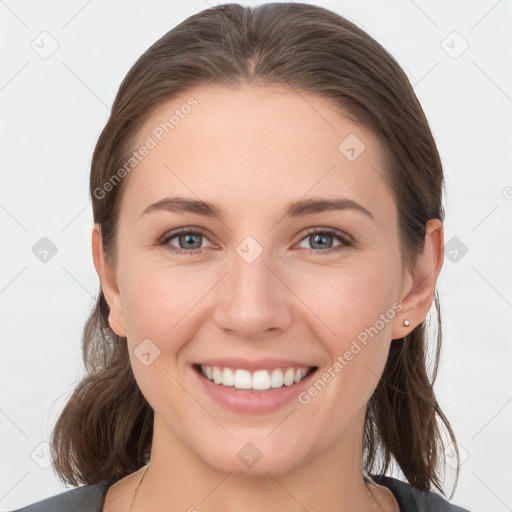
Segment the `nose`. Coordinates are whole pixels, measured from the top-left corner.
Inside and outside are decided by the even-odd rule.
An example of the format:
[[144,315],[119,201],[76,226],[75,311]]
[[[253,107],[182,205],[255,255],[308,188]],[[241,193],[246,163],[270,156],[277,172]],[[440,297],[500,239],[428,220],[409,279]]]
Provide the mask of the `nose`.
[[232,267],[218,288],[218,299],[214,314],[215,323],[221,329],[234,336],[248,340],[266,339],[278,335],[289,328],[292,319],[291,302],[293,294],[286,282],[286,277],[275,261],[271,261],[270,251],[264,251],[253,261],[242,252],[234,254]]

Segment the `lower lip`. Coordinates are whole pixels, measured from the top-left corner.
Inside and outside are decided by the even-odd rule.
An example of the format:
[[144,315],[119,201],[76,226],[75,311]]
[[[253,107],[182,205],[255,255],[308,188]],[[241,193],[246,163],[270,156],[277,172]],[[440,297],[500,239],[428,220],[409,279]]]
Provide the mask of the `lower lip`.
[[224,407],[233,411],[241,413],[270,413],[282,407],[295,398],[308,386],[311,379],[316,374],[316,370],[311,372],[301,381],[290,386],[284,386],[280,388],[270,388],[269,390],[259,391],[240,390],[233,387],[229,387],[214,383],[204,376],[198,371],[192,368],[193,373],[196,375],[204,389],[211,398]]

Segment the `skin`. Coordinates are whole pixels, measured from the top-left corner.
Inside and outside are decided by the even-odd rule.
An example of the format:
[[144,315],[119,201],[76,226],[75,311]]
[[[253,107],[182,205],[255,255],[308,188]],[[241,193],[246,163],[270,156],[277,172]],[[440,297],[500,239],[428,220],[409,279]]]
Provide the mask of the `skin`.
[[[139,143],[192,95],[199,103],[132,171],[124,185],[114,261],[105,259],[98,225],[92,231],[93,259],[111,312],[110,327],[120,336],[127,337],[133,372],[142,392],[155,412],[151,464],[137,495],[134,510],[269,511],[332,511],[399,510],[393,497],[385,487],[372,488],[371,498],[362,477],[362,444],[365,409],[382,373],[392,339],[403,337],[425,319],[431,305],[443,258],[443,226],[439,220],[428,221],[425,247],[412,274],[404,270],[400,253],[397,210],[392,193],[384,181],[381,143],[371,132],[336,112],[328,100],[281,87],[244,86],[234,90],[211,85],[193,89],[157,110],[139,131]],[[239,356],[248,359],[270,356],[301,360],[318,366],[321,375],[349,348],[352,341],[397,302],[402,308],[307,406],[294,400],[271,414],[245,415],[229,411],[212,401],[199,386],[190,364],[206,358]],[[140,216],[147,206],[169,195],[204,200],[223,207],[227,215],[224,221],[189,213],[156,212]],[[351,198],[372,212],[374,220],[355,210],[325,211],[298,218],[282,218],[283,209],[292,201],[312,198]],[[202,253],[174,254],[158,243],[161,238],[176,228],[193,226],[204,230],[205,236],[196,239]],[[104,511],[127,510],[142,472],[133,473],[109,488]],[[319,246],[307,232],[308,228],[336,228],[356,242],[330,254],[312,254],[311,248],[324,252],[343,243],[335,237]],[[350,134],[355,134],[367,147],[355,161],[349,161],[337,147]],[[134,355],[134,350],[147,337],[160,349],[160,356],[146,367]],[[235,248],[249,235],[264,249],[252,264],[240,257]],[[236,454],[248,441],[257,446],[263,457],[251,468],[243,466]],[[180,239],[176,236],[166,244],[180,249]]]

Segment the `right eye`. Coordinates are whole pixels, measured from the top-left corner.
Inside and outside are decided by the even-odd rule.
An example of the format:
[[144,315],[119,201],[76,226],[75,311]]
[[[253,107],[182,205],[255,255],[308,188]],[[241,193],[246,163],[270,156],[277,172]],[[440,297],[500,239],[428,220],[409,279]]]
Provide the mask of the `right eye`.
[[[201,232],[187,229],[188,228],[181,228],[169,233],[161,240],[160,244],[170,251],[176,253],[190,252],[192,254],[197,254],[201,252],[203,238],[206,239],[206,235]],[[178,247],[175,246],[169,243],[174,239],[177,239],[178,243]]]

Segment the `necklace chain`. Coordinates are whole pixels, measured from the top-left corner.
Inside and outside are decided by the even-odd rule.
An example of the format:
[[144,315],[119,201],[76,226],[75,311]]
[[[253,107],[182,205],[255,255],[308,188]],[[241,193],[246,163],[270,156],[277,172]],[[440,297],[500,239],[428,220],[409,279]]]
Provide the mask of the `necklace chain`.
[[143,481],[149,467],[149,463],[144,467],[146,468],[141,477],[136,487],[129,507],[128,512],[131,512],[132,510],[136,495]]
[[[132,510],[136,496],[141,485],[149,468],[149,462],[145,467],[145,469],[136,487],[129,507],[128,512],[132,512]],[[368,482],[369,483],[374,486],[378,486],[369,475],[364,474],[365,487],[367,492],[369,496],[371,496],[374,502],[372,507],[379,506],[368,486]]]

